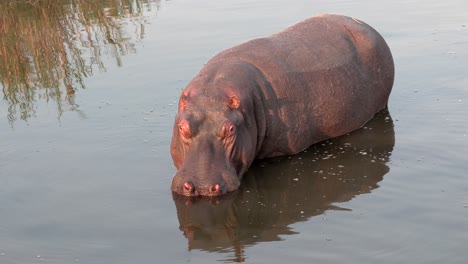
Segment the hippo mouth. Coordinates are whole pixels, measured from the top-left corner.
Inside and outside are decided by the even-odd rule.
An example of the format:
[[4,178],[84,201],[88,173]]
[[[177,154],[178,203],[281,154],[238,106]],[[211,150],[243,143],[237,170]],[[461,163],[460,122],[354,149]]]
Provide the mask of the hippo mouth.
[[199,203],[209,203],[213,205],[219,205],[227,201],[230,201],[234,199],[238,195],[239,191],[240,190],[236,189],[234,190],[221,195],[213,196],[201,196],[203,195],[195,196],[189,196],[181,194],[176,192],[172,192],[173,199],[176,203],[185,205],[186,206],[190,206]]
[[173,179],[171,187],[172,191],[178,195],[192,197],[212,197],[221,196],[232,192],[238,189],[240,185],[240,177],[234,169],[223,171],[220,175],[207,174],[203,177],[193,177],[183,168],[177,172]]

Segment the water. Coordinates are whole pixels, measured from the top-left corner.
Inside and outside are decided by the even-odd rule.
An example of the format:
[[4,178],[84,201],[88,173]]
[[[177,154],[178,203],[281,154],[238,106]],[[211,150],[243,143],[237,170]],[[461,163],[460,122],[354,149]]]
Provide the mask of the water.
[[[468,184],[466,178],[468,146],[468,79],[465,74],[468,63],[468,4],[463,1],[287,1],[189,1],[185,0],[57,1],[0,1],[0,74],[3,91],[0,109],[0,263],[207,263],[212,262],[289,263],[464,263],[468,257]],[[296,156],[259,161],[248,172],[239,191],[219,199],[191,201],[172,195],[169,188],[175,170],[168,152],[178,94],[209,58],[221,50],[255,37],[265,36],[318,13],[338,13],[356,17],[375,27],[386,39],[395,57],[396,78],[387,113],[381,113],[364,128],[350,135],[319,144]]]

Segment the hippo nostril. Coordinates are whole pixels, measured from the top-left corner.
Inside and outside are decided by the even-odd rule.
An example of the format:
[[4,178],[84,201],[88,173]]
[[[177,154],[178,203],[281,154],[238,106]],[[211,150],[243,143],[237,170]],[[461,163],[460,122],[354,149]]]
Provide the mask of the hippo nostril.
[[220,188],[219,184],[214,184],[211,189],[212,192],[218,192]]
[[185,190],[188,191],[192,191],[194,188],[193,183],[189,181],[187,182],[185,182],[184,185],[183,184]]

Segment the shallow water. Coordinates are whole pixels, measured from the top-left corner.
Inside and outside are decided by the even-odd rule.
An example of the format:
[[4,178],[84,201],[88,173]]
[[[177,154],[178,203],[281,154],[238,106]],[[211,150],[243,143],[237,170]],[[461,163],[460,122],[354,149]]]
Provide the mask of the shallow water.
[[[0,73],[3,98],[0,105],[0,263],[204,263],[216,261],[258,263],[437,263],[464,263],[468,257],[468,182],[466,177],[468,146],[468,4],[464,1],[305,1],[239,1],[135,0],[107,1],[20,1],[0,2]],[[259,161],[246,174],[239,191],[218,199],[191,201],[172,195],[169,188],[175,169],[168,151],[179,92],[211,56],[224,49],[252,38],[268,35],[317,13],[339,13],[359,18],[376,28],[388,42],[395,58],[396,78],[387,113],[381,113],[361,130],[314,146],[299,155]]]

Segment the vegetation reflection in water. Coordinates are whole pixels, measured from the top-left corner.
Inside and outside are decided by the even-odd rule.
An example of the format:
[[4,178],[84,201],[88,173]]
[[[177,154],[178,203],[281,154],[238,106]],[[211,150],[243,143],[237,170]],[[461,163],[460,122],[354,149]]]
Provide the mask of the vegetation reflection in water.
[[358,195],[368,193],[377,188],[378,184],[389,171],[388,163],[395,144],[395,137],[392,120],[387,110],[377,114],[364,128],[345,136],[314,145],[306,151],[294,156],[262,160],[253,165],[244,177],[240,190],[224,197],[211,199],[190,199],[174,194],[174,198],[181,230],[188,241],[189,250],[197,249],[212,252],[230,252],[234,254],[224,261],[245,262],[244,248],[262,242],[282,240],[280,236],[296,234],[289,226],[297,222],[305,221],[312,217],[322,214],[329,210],[349,210],[336,204],[349,201]]
[[3,99],[7,101],[9,123],[13,122],[18,118],[25,120],[34,115],[35,101],[40,100],[54,101],[57,106],[59,115],[64,111],[63,102],[69,105],[71,110],[76,109],[74,101],[74,94],[77,89],[84,88],[84,78],[92,75],[96,71],[106,71],[106,66],[104,62],[106,57],[112,58],[118,66],[122,66],[121,57],[129,53],[135,53],[135,44],[144,38],[145,18],[150,14],[156,12],[159,6],[159,0],[90,0],[86,1],[74,0],[32,0],[26,1],[12,0],[0,2],[0,80],[3,90]]

